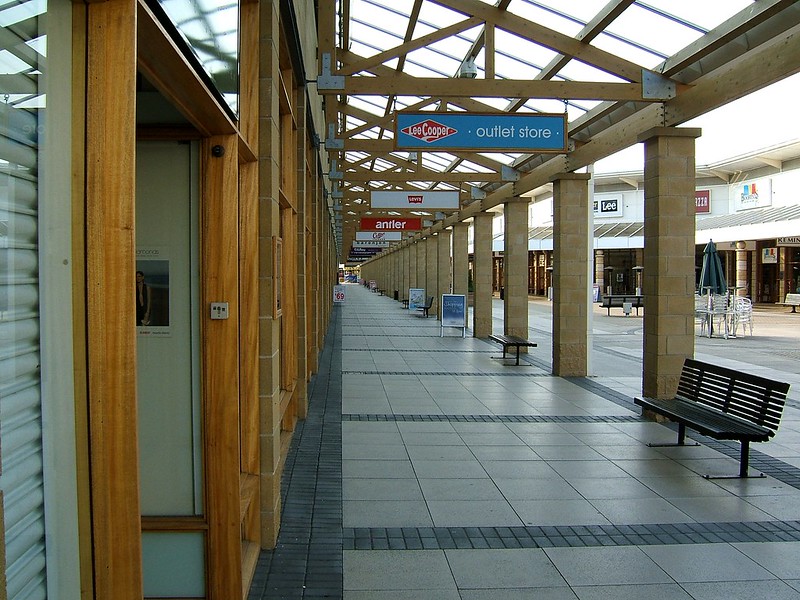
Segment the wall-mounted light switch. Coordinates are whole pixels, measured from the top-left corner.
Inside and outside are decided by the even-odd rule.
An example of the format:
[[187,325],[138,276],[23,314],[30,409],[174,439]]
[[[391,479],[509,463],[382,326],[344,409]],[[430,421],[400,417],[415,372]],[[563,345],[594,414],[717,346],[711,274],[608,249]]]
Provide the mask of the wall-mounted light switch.
[[210,305],[210,318],[213,320],[221,320],[229,318],[229,303],[225,302],[212,302]]

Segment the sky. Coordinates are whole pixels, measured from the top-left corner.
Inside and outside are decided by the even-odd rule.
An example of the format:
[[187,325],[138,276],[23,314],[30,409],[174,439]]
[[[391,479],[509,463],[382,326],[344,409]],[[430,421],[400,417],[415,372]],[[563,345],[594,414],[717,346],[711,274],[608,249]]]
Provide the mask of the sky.
[[[698,127],[702,129],[702,136],[696,140],[696,165],[707,166],[721,161],[800,139],[800,119],[796,107],[800,92],[800,74],[796,74],[768,87],[683,124],[684,127]],[[643,165],[643,144],[637,145],[597,162],[595,166],[595,173],[614,173],[641,170]]]

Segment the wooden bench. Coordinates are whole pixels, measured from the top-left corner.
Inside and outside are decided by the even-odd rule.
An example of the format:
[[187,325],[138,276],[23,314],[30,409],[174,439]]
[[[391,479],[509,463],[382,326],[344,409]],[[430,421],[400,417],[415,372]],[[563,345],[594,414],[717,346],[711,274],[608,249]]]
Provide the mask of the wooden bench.
[[422,316],[427,318],[429,315],[429,311],[432,306],[434,296],[428,297],[425,305],[419,306],[415,309],[422,312]]
[[630,303],[632,308],[636,308],[636,314],[639,315],[639,308],[643,306],[643,296],[639,295],[607,295],[601,297],[600,302],[601,306],[607,308],[608,314],[610,317],[610,308],[615,307],[622,308],[625,303]]
[[749,442],[765,442],[774,435],[778,427],[789,388],[789,384],[768,379],[755,375],[686,358],[684,363],[675,398],[671,399],[635,398],[635,403],[678,424],[678,438],[676,444],[648,444],[652,446],[675,445],[685,445],[685,430],[687,426],[706,436],[721,440],[738,440],[741,445],[739,478],[748,477],[749,455]]
[[537,347],[537,344],[522,337],[510,335],[499,335],[492,334],[487,338],[502,345],[503,351],[502,357],[493,357],[491,358],[505,359],[508,348],[512,347],[516,347],[516,365],[520,365],[520,347]]
[[784,302],[778,303],[777,304],[785,306],[791,306],[792,308],[791,312],[796,314],[796,307],[800,305],[800,293],[787,293]]

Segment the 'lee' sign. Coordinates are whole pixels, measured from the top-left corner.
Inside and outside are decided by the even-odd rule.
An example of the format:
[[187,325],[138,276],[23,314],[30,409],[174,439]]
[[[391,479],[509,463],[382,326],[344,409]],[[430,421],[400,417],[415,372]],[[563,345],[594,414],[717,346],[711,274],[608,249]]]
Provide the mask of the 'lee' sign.
[[363,217],[360,223],[360,229],[364,231],[416,231],[421,230],[422,223],[420,218],[389,217],[385,218],[371,218]]

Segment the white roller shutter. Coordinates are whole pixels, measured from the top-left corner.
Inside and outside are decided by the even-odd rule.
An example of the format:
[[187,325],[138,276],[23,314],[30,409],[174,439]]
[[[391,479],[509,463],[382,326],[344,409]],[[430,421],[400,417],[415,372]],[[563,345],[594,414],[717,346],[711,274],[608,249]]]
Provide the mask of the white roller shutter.
[[42,9],[42,2],[18,2],[0,9],[4,26],[0,32],[0,48],[3,52],[0,85],[0,453],[2,457],[2,473],[0,483],[3,493],[5,532],[7,593],[9,600],[47,598],[46,583],[40,349],[38,220],[38,108],[39,104],[37,52],[33,48],[31,41],[39,37],[38,14]]

